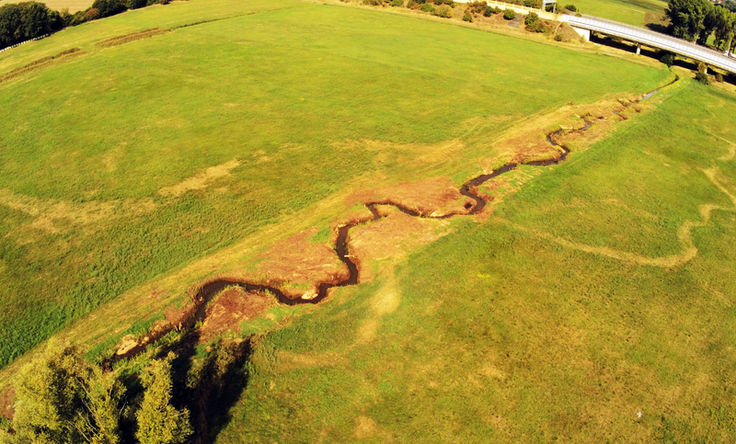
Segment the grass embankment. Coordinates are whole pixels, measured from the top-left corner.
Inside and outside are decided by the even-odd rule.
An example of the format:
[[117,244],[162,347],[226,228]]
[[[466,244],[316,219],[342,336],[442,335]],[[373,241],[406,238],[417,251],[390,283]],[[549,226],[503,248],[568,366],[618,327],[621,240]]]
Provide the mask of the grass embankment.
[[[63,326],[130,289],[256,232],[270,223],[307,209],[356,180],[380,184],[447,174],[465,180],[478,169],[471,160],[494,155],[487,142],[520,119],[569,101],[590,101],[615,92],[642,92],[661,82],[667,72],[626,63],[613,58],[576,52],[467,29],[376,12],[285,1],[194,1],[140,10],[70,29],[0,55],[5,72],[71,47],[83,49],[85,55],[0,83],[0,109],[11,110],[0,122],[0,271],[0,296],[4,309],[0,317],[0,365],[5,365]],[[94,43],[148,29],[170,27],[211,19],[224,19],[104,49]],[[470,135],[478,142],[455,150],[455,158],[426,156],[425,146]],[[184,294],[156,289],[144,295],[162,306]],[[124,308],[103,323],[114,326]],[[182,284],[184,288],[203,275],[198,274]]]
[[[493,216],[485,223],[470,223],[398,263],[374,264],[380,271],[374,283],[341,291],[337,300],[265,337],[255,353],[248,387],[234,411],[234,419],[216,442],[346,442],[359,438],[371,442],[729,442],[736,436],[734,392],[736,357],[733,351],[736,255],[736,192],[736,127],[731,117],[736,111],[735,97],[688,81],[654,98],[658,108],[623,125],[614,135],[527,183],[518,194],[497,206]],[[686,221],[702,221],[699,207],[710,203],[731,211],[713,211],[707,227],[693,230],[697,255],[684,265],[671,268],[648,266],[581,251],[532,232],[547,233],[580,245],[604,246],[651,258],[682,252],[677,233]],[[724,192],[703,171],[713,171]]]
[[574,4],[581,13],[586,14],[621,22],[640,27],[645,27],[646,24],[651,22],[660,23],[656,18],[664,16],[664,11],[667,6],[667,2],[659,0],[572,0],[559,5]]

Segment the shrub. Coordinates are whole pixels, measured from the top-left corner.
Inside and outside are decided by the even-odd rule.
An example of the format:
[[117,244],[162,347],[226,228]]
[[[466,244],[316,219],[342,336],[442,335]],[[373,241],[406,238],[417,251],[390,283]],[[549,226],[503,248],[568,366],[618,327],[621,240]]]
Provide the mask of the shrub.
[[135,9],[141,8],[147,6],[147,0],[128,0],[128,8],[132,10]]
[[443,2],[444,4],[450,6],[448,7],[454,8],[455,5],[454,0],[443,0]]
[[430,12],[428,13],[434,14],[435,13],[435,9],[433,5],[428,3],[426,3],[422,5],[421,10],[425,12]]
[[98,9],[96,8],[91,8],[85,12],[84,17],[84,21],[94,20],[99,18],[100,17],[100,13]]
[[480,14],[484,12],[488,7],[488,5],[486,1],[475,1],[468,3],[468,7],[471,13],[474,14]]
[[434,4],[439,6],[443,4],[443,0],[433,0]]
[[509,20],[513,20],[516,16],[515,10],[507,8],[504,12],[504,19]]
[[473,17],[470,11],[468,10],[466,10],[463,15],[462,20],[468,22],[473,22]]
[[440,17],[445,18],[451,18],[453,14],[452,13],[452,8],[447,5],[443,5],[436,9],[436,10],[435,14]]
[[425,4],[426,2],[426,0],[416,0],[414,1],[418,4]]
[[119,13],[125,11],[125,6],[118,0],[95,0],[91,7],[94,9],[98,9],[100,17],[106,17],[114,15]]
[[707,75],[703,72],[698,72],[695,77],[695,80],[699,82],[704,85],[709,85],[710,81]]
[[720,73],[716,73],[715,76],[715,80],[720,83],[724,82],[724,79],[722,74]]
[[525,19],[525,24],[528,29],[534,32],[544,32],[545,28],[543,23],[535,12],[530,12]]
[[76,26],[85,22],[86,20],[84,11],[77,11],[71,18],[67,24],[67,26]]
[[382,5],[382,0],[362,0],[362,3],[363,5],[376,6]]
[[491,6],[487,6],[484,8],[483,15],[486,17],[490,17],[494,12],[494,8],[490,7]]
[[393,0],[391,4],[391,6],[395,7],[399,7],[403,6],[403,0]]
[[406,7],[408,8],[412,8],[414,6],[415,2],[414,0],[409,0],[407,3]]
[[563,8],[571,12],[577,12],[577,9],[575,5],[574,4],[571,4],[567,5]]
[[660,58],[660,61],[670,67],[674,64],[675,59],[675,55],[669,52],[665,54]]
[[524,0],[523,2],[524,6],[529,7],[538,8],[536,9],[541,9],[542,5],[542,0]]

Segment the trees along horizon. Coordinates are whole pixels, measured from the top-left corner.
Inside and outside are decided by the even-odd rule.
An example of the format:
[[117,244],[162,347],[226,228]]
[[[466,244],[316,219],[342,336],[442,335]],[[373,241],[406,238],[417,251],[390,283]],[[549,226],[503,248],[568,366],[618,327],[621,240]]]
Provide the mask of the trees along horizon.
[[665,13],[670,20],[670,33],[674,36],[705,46],[712,35],[715,47],[725,52],[733,52],[736,32],[736,13],[725,7],[717,6],[706,0],[669,0]]

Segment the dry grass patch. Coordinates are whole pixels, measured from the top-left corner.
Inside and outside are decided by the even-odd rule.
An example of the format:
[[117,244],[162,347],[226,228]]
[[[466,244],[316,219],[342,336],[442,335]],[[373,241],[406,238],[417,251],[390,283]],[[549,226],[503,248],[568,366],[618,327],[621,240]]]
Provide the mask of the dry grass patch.
[[222,164],[208,168],[201,173],[172,186],[161,188],[157,193],[162,196],[173,196],[178,197],[189,191],[205,189],[215,180],[228,176],[232,170],[241,165],[240,161],[234,159]]

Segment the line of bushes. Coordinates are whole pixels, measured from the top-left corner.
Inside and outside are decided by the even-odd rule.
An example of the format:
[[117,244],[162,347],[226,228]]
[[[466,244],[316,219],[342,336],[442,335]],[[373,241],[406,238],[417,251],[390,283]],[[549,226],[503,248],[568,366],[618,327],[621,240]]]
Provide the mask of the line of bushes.
[[22,42],[55,32],[65,27],[78,25],[88,21],[115,15],[130,9],[136,9],[154,4],[167,4],[172,0],[95,0],[91,7],[71,15],[66,8],[60,12],[48,8],[45,4],[33,1],[14,4],[7,4],[0,7],[0,49],[12,46]]

